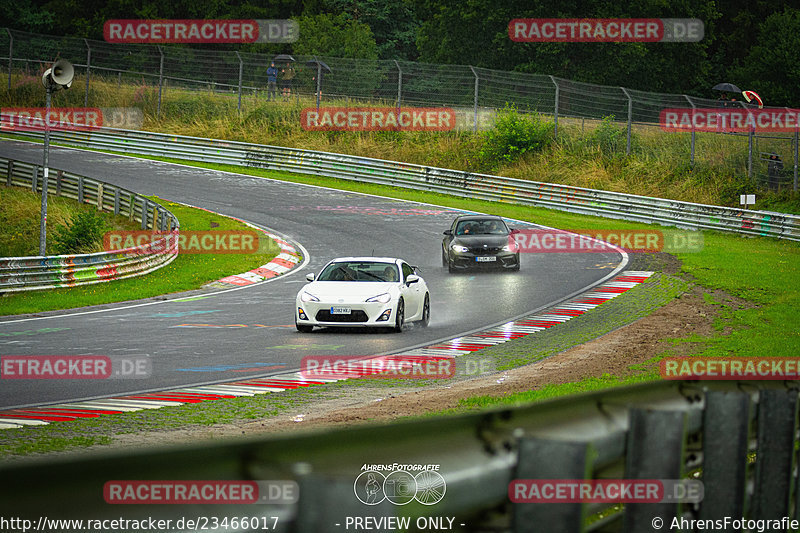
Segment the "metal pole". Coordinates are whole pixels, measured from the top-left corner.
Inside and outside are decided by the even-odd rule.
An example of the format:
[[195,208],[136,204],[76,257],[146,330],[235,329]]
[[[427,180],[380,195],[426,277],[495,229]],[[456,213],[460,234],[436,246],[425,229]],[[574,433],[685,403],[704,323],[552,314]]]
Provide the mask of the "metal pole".
[[793,179],[793,191],[798,193],[798,142],[799,140],[798,129],[796,128],[794,136],[794,156]]
[[319,111],[320,103],[321,79],[321,64],[315,55],[314,58],[317,64],[317,79],[316,102],[316,110]]
[[631,147],[631,140],[632,118],[632,99],[627,91],[624,87],[620,87],[620,88],[628,99],[628,106],[627,129],[627,134],[626,155],[630,155]]
[[749,179],[752,178],[752,169],[753,147],[754,130],[752,127],[748,135],[748,165],[747,174]]
[[157,116],[160,117],[160,113],[162,101],[162,91],[163,73],[164,55],[161,46],[157,45],[157,48],[160,54],[159,80],[159,89],[157,109]]
[[86,77],[85,96],[84,107],[88,107],[89,84],[90,78],[91,53],[91,49],[89,45],[88,40],[84,38],[85,43],[87,48],[87,56]]
[[[695,162],[695,133],[694,120],[692,120],[691,143],[690,166],[693,167]],[[687,95],[683,95],[686,100],[688,101],[692,108],[694,114],[696,107],[691,100]]]
[[397,60],[393,60],[396,66],[398,71],[398,77],[397,100],[397,111],[399,115],[401,109],[402,87],[402,71],[399,64]]
[[235,52],[239,62],[238,93],[238,112],[241,113],[242,95],[242,85],[243,67],[243,63],[240,55],[238,51]]
[[475,78],[474,85],[474,132],[477,132],[478,122],[478,111],[479,89],[479,78],[476,71],[474,67],[470,66],[470,68]]
[[558,84],[555,79],[551,74],[549,77],[555,86],[555,91],[554,114],[554,137],[557,137],[558,123],[558,115],[559,93],[559,88]]
[[11,91],[11,74],[12,70],[13,50],[13,36],[8,28],[5,29],[9,37],[9,48],[8,71],[8,90]]
[[46,105],[45,126],[44,145],[42,189],[41,198],[40,235],[40,247],[39,245],[40,256],[46,256],[46,230],[47,208],[47,199],[49,160],[50,124],[49,116],[51,105],[51,87],[46,87]]

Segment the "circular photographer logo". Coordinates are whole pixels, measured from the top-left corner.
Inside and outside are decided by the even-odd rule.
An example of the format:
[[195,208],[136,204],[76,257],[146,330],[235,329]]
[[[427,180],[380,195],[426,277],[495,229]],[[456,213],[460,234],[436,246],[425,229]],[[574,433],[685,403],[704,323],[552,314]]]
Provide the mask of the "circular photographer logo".
[[359,501],[367,505],[376,505],[386,500],[395,505],[405,505],[415,500],[424,505],[434,505],[442,500],[446,492],[446,485],[442,476],[437,472],[429,470],[424,470],[415,475],[403,470],[396,470],[386,475],[374,470],[368,470],[361,473],[356,479],[354,485],[354,492]]

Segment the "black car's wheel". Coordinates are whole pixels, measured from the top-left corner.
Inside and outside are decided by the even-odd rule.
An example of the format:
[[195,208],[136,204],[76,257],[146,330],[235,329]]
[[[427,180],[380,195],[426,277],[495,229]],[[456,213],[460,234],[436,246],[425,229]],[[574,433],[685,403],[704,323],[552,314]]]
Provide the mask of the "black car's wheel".
[[449,273],[453,273],[456,272],[456,269],[453,263],[448,260],[447,264]]
[[422,316],[420,323],[421,327],[428,327],[430,320],[430,302],[429,295],[426,293],[423,305]]
[[513,271],[519,271],[520,269],[520,263],[521,265],[519,258],[517,258],[516,264],[510,269]]
[[401,298],[398,303],[397,307],[394,330],[396,332],[401,332],[403,327],[404,319],[404,300]]
[[442,255],[441,253],[442,259],[442,265],[443,267],[447,267],[449,264],[449,262],[445,252],[444,248],[442,248]]
[[299,332],[304,333],[308,333],[312,332],[313,328],[313,326],[309,325],[302,325],[296,322],[296,328]]

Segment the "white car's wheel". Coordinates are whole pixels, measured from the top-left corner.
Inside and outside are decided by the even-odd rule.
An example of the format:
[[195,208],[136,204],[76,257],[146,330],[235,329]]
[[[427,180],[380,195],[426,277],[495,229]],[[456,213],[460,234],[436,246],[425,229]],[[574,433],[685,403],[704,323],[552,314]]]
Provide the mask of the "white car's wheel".
[[395,315],[395,324],[394,328],[393,328],[395,332],[401,332],[403,327],[404,319],[404,301],[401,297],[397,305],[397,309]]
[[422,316],[420,323],[421,327],[428,327],[430,320],[430,302],[429,295],[426,293],[423,305]]

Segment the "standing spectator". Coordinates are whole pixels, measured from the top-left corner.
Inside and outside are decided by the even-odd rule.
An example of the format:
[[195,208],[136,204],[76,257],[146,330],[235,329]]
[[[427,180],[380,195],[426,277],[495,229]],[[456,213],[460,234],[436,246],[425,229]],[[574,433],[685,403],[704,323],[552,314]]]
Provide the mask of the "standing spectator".
[[290,98],[294,78],[296,74],[295,70],[291,64],[287,64],[285,69],[281,70],[282,78],[282,91],[284,98],[288,100],[289,96]]
[[783,169],[783,163],[780,157],[775,153],[771,153],[768,164],[768,185],[771,190],[779,190],[781,173]]
[[270,101],[274,95],[277,101],[277,82],[278,70],[275,66],[275,62],[271,62],[271,66],[267,69],[268,87],[268,101]]

